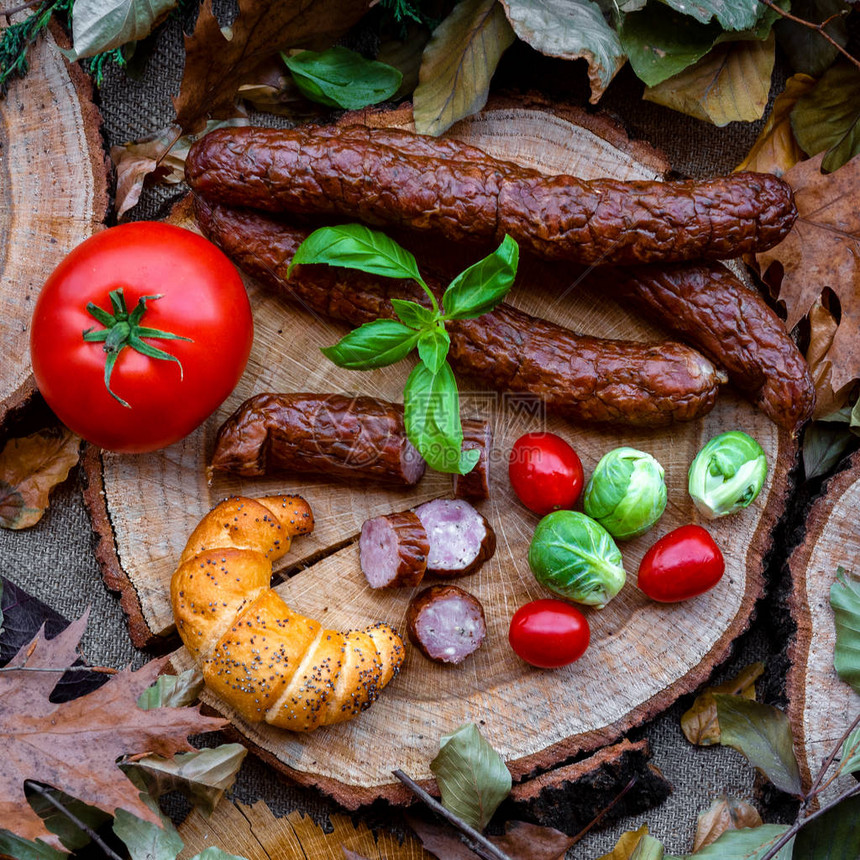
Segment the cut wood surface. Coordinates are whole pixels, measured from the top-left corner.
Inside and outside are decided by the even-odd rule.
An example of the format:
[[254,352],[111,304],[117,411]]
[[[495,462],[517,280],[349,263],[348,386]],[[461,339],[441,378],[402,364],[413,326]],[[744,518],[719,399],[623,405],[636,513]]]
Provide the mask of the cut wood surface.
[[[494,426],[490,499],[479,506],[498,533],[497,554],[478,573],[458,583],[483,601],[488,625],[487,643],[458,668],[434,665],[410,647],[404,669],[370,710],[348,723],[302,736],[245,722],[206,692],[207,704],[232,718],[236,730],[263,758],[302,783],[317,785],[352,807],[379,797],[402,800],[406,795],[390,774],[398,766],[417,779],[428,780],[440,735],[472,720],[506,760],[516,779],[580,752],[606,745],[702,683],[745,627],[762,588],[762,567],[772,528],[784,509],[788,471],[797,453],[790,437],[728,388],[711,414],[696,422],[657,430],[576,426],[463,384],[463,416],[487,416]],[[230,493],[261,495],[282,491],[303,494],[317,514],[315,534],[297,539],[285,562],[295,574],[277,588],[293,608],[334,628],[360,626],[382,619],[402,628],[411,589],[395,593],[371,592],[359,570],[356,540],[363,519],[450,492],[450,477],[429,473],[412,492],[289,478],[257,480],[218,476],[208,486],[205,469],[218,425],[246,396],[263,391],[357,392],[400,400],[408,362],[365,374],[340,370],[321,357],[317,348],[333,343],[348,329],[316,318],[248,282],[257,327],[250,367],[232,396],[198,433],[162,452],[134,457],[89,453],[87,499],[102,534],[100,557],[109,576],[122,583],[136,642],[151,641],[170,632],[169,579],[190,532],[213,504]],[[516,437],[539,427],[563,434],[580,454],[587,474],[611,448],[626,444],[652,453],[665,467],[670,502],[659,525],[641,538],[621,544],[630,584],[603,610],[587,609],[593,641],[586,655],[572,666],[553,671],[532,669],[515,656],[507,644],[507,626],[516,607],[547,594],[534,580],[525,557],[538,518],[516,501],[507,478],[507,456]],[[652,604],[635,587],[638,564],[650,543],[673,528],[700,519],[686,491],[687,469],[698,449],[715,434],[740,427],[760,440],[771,467],[764,490],[751,509],[708,526],[728,560],[726,576],[712,592],[681,605]],[[550,172],[655,179],[668,167],[656,152],[628,141],[607,121],[571,111],[551,113],[530,102],[496,104],[449,132],[498,155]],[[600,289],[547,279],[515,288],[509,299],[520,308],[588,334],[639,340],[660,339],[665,335],[600,294]],[[407,125],[410,113],[403,110],[362,114],[366,122]],[[187,205],[178,207],[172,219],[191,227]],[[172,660],[178,669],[189,666],[189,656],[179,651]]]
[[69,65],[60,52],[56,39],[65,40],[58,29],[39,41],[29,53],[30,70],[25,78],[11,82],[0,111],[0,321],[0,427],[35,391],[29,360],[29,323],[34,305],[45,279],[68,252],[103,226],[108,204],[108,169],[101,139],[99,114],[92,102],[91,80],[77,65]]
[[[840,566],[853,576],[860,576],[860,534],[857,527],[857,516],[860,509],[860,452],[853,455],[847,468],[828,481],[824,494],[813,506],[807,519],[805,539],[793,553],[789,562],[792,579],[791,610],[798,629],[790,651],[792,665],[788,677],[789,710],[802,776],[807,787],[816,776],[823,762],[851,722],[860,712],[860,697],[836,673],[833,664],[836,635],[833,610],[830,605],[830,590]],[[852,784],[854,778],[847,776],[833,782],[820,796],[822,802],[832,798]]]

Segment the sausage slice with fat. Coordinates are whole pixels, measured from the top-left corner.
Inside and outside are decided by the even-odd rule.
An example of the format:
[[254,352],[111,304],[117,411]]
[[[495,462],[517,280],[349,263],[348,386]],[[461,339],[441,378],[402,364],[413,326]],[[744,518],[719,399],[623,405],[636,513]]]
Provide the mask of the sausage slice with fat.
[[409,638],[426,657],[437,662],[456,664],[460,663],[481,646],[486,634],[486,624],[482,605],[476,597],[455,585],[432,585],[414,597],[407,608],[407,627]]
[[403,511],[373,518],[363,524],[359,541],[360,565],[371,588],[394,587],[411,587],[419,584],[426,572],[429,549],[428,535],[420,519],[411,511]]
[[488,521],[470,504],[464,500],[436,499],[420,506],[414,510],[427,532],[430,547],[427,563],[427,573],[444,577],[456,577],[474,573],[495,553],[496,541],[494,532]]

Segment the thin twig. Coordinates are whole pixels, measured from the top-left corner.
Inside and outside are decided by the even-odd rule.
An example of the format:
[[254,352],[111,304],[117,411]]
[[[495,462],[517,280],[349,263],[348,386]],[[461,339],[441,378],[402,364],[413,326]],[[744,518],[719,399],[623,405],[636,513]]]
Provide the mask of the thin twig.
[[394,776],[420,798],[428,807],[455,827],[469,840],[469,847],[485,860],[511,860],[511,858],[476,830],[447,809],[401,770],[397,769],[392,772]]
[[0,667],[0,673],[5,672],[39,672],[60,673],[64,674],[68,672],[88,672],[113,675],[118,673],[119,670],[110,667],[92,666],[71,666],[64,668],[13,666],[6,666]]
[[784,846],[806,825],[835,807],[843,801],[860,794],[860,784],[844,792],[832,801],[821,807],[813,813],[801,820],[796,821],[765,854],[761,856],[760,860],[773,860]]
[[111,860],[124,860],[120,856],[110,848],[94,830],[76,816],[49,792],[40,785],[27,779],[24,783],[48,801],[52,805],[63,815],[90,838],[104,853]]
[[843,745],[849,736],[860,724],[860,713],[858,715],[839,740],[823,763],[813,784],[807,796],[805,805],[818,793],[826,789],[839,774],[835,774],[823,787],[821,784],[823,779],[835,758],[839,753]]
[[180,126],[175,135],[162,153],[157,157],[155,164],[156,169],[160,166],[162,161],[166,157],[182,136],[182,129]]
[[635,775],[613,800],[603,809],[582,829],[572,838],[571,846],[579,841],[604,818],[607,813],[630,791],[637,781],[637,777]]
[[15,14],[26,10],[36,6],[43,2],[43,0],[29,0],[17,6],[4,10],[0,11],[0,16],[7,17],[7,18]]
[[758,0],[773,11],[778,13],[780,16],[817,32],[839,52],[860,70],[860,61],[851,54],[831,36],[827,33],[825,28],[828,23],[836,17],[840,17],[847,13],[847,10],[831,16],[821,24],[817,24],[798,17],[782,9],[772,0]]

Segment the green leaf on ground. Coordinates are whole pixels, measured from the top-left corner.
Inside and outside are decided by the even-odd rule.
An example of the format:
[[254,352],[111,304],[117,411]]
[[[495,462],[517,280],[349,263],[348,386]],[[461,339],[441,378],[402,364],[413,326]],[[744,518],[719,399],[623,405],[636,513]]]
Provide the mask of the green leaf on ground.
[[838,772],[845,774],[852,773],[860,771],[860,727],[858,727],[848,736],[842,746],[840,760],[838,767]]
[[511,775],[502,758],[484,738],[474,723],[468,723],[440,739],[440,751],[430,764],[430,768],[437,780],[443,806],[478,830],[483,830],[497,808],[510,792],[512,784]]
[[[726,831],[718,840],[694,853],[695,860],[702,858],[714,858],[714,860],[760,860],[789,829],[787,825],[764,824],[760,827]],[[775,860],[792,860],[793,846],[793,838],[775,855]]]
[[440,135],[457,121],[477,112],[485,105],[491,80],[502,54],[513,43],[515,36],[497,0],[462,0],[436,29],[423,52],[418,83],[413,95],[413,113],[418,133]]
[[692,3],[687,0],[661,0],[672,8],[702,23],[708,23],[714,18],[723,29],[741,31],[753,28],[764,12],[764,7],[756,0],[696,0]]
[[137,703],[139,707],[145,710],[149,710],[160,707],[182,707],[190,705],[196,701],[204,685],[203,675],[198,669],[194,668],[185,671],[179,675],[163,675],[158,678],[156,683],[142,693],[139,697]]
[[67,860],[68,855],[50,847],[40,840],[31,841],[20,837],[6,830],[0,829],[0,854],[16,858],[16,860]]
[[860,795],[849,798],[803,827],[796,836],[794,857],[798,860],[857,860],[860,854]]
[[[788,56],[790,67],[796,72],[819,78],[838,56],[838,49],[823,38],[820,33],[804,24],[782,18],[775,24],[774,31],[779,45]],[[847,26],[844,14],[851,10],[846,0],[791,0],[791,13],[803,21],[819,24],[832,17],[825,30],[843,48],[848,42]]]
[[379,103],[393,96],[400,86],[402,79],[402,72],[384,63],[365,59],[362,55],[341,46],[336,46],[322,52],[304,51],[292,56],[281,55],[299,89],[309,100],[332,107],[354,110]]
[[732,747],[740,752],[780,790],[795,795],[803,793],[798,764],[795,755],[790,724],[786,714],[772,706],[735,696],[716,694],[715,698],[721,733],[721,745]]
[[138,41],[149,35],[156,24],[160,23],[170,10],[177,6],[178,0],[75,0],[72,21],[73,49],[66,54],[72,61],[93,56],[119,47],[127,43]]
[[116,812],[113,828],[114,833],[122,840],[128,849],[132,860],[174,860],[184,847],[183,841],[169,819],[159,812],[162,826],[141,819],[120,808]]
[[830,602],[834,612],[836,635],[834,666],[840,678],[851,686],[856,693],[860,694],[860,581],[853,576],[849,576],[840,566],[837,570],[836,582],[832,585],[830,593]]
[[809,425],[804,432],[802,451],[805,477],[809,480],[829,473],[843,457],[854,439],[854,435],[845,425],[836,422],[816,421]]

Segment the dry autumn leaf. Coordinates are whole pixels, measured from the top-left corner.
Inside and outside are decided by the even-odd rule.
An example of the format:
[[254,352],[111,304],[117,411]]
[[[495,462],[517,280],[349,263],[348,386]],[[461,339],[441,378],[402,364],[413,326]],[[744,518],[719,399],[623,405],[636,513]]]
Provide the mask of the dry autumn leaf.
[[809,344],[806,351],[806,357],[814,383],[816,399],[813,419],[816,420],[836,412],[847,403],[852,388],[850,384],[835,393],[832,386],[832,363],[828,357],[838,326],[836,318],[820,296],[814,303],[808,315],[810,329]]
[[698,815],[693,851],[697,851],[702,848],[715,842],[722,834],[728,830],[757,827],[763,824],[761,817],[756,809],[745,801],[723,795],[714,800],[710,807]]
[[[117,179],[116,192],[116,202],[117,218],[121,217],[138,202],[146,180],[150,175],[155,182],[166,184],[177,184],[184,181],[184,166],[190,145],[202,135],[180,135],[179,125],[173,124],[142,140],[111,147],[110,155],[115,167]],[[247,125],[249,121],[244,117],[236,117],[223,121],[209,121],[202,132],[207,133],[215,128]]]
[[598,860],[629,860],[644,836],[648,835],[649,831],[647,825],[643,825],[635,831],[628,831],[622,834],[612,851],[609,853],[601,856]]
[[228,846],[232,852],[250,860],[271,860],[274,856],[281,860],[343,860],[344,848],[370,860],[434,860],[413,837],[408,837],[401,843],[394,835],[380,830],[375,834],[362,821],[355,825],[347,815],[331,815],[330,820],[333,830],[327,833],[309,817],[295,811],[284,817],[277,818],[262,800],[251,806],[223,801],[209,818],[195,809],[177,829],[186,846],[179,858],[190,858],[214,845]]
[[768,269],[777,262],[784,271],[777,295],[787,308],[787,326],[790,330],[809,312],[825,287],[830,287],[841,302],[841,319],[826,358],[832,363],[831,386],[837,392],[860,375],[860,208],[857,204],[857,190],[860,185],[860,155],[831,174],[821,174],[822,153],[795,166],[782,177],[793,187],[799,216],[789,235],[774,248],[756,256],[756,261],[770,284],[776,280]]
[[767,104],[775,56],[775,41],[772,34],[764,41],[755,40],[731,42],[718,45],[701,60],[682,72],[653,87],[646,88],[643,98],[719,126],[735,121],[754,121],[761,117]]
[[720,743],[720,731],[714,693],[721,693],[741,696],[748,699],[755,699],[755,682],[763,673],[765,664],[758,662],[745,668],[734,678],[720,685],[706,688],[695,700],[692,706],[681,716],[681,728],[687,740],[696,745],[708,746]]
[[24,791],[24,780],[32,780],[56,787],[86,803],[112,814],[120,808],[157,825],[159,818],[140,798],[139,791],[118,767],[117,760],[127,755],[154,753],[165,756],[194,749],[186,739],[191,734],[215,730],[225,726],[225,720],[201,716],[195,708],[159,708],[145,711],[137,707],[138,696],[154,682],[168,657],[149,662],[137,671],[123,670],[94,692],[61,704],[49,702],[50,692],[68,667],[78,658],[76,650],[86,625],[86,614],[51,640],[45,639],[43,630],[17,653],[0,674],[0,749],[0,822],[24,839],[39,839],[60,850],[61,844],[27,802]]
[[179,94],[174,100],[178,123],[185,132],[199,132],[208,117],[223,119],[234,115],[238,88],[253,77],[254,71],[280,50],[291,48],[325,49],[357,22],[369,8],[371,0],[319,0],[313,3],[285,3],[278,0],[238,0],[238,13],[232,24],[229,38],[224,34],[212,8],[212,0],[206,0],[201,7],[193,33],[185,38],[186,60]]
[[770,114],[766,123],[745,159],[737,166],[736,171],[744,170],[771,173],[780,176],[804,158],[804,153],[795,139],[790,120],[791,113],[799,98],[810,92],[815,86],[816,80],[808,75],[796,74],[788,79],[784,90],[775,100]]
[[55,429],[43,430],[26,437],[9,440],[0,454],[0,527],[18,530],[32,526],[39,521],[48,505],[50,491],[67,478],[72,467],[79,461],[80,438],[63,427]]

